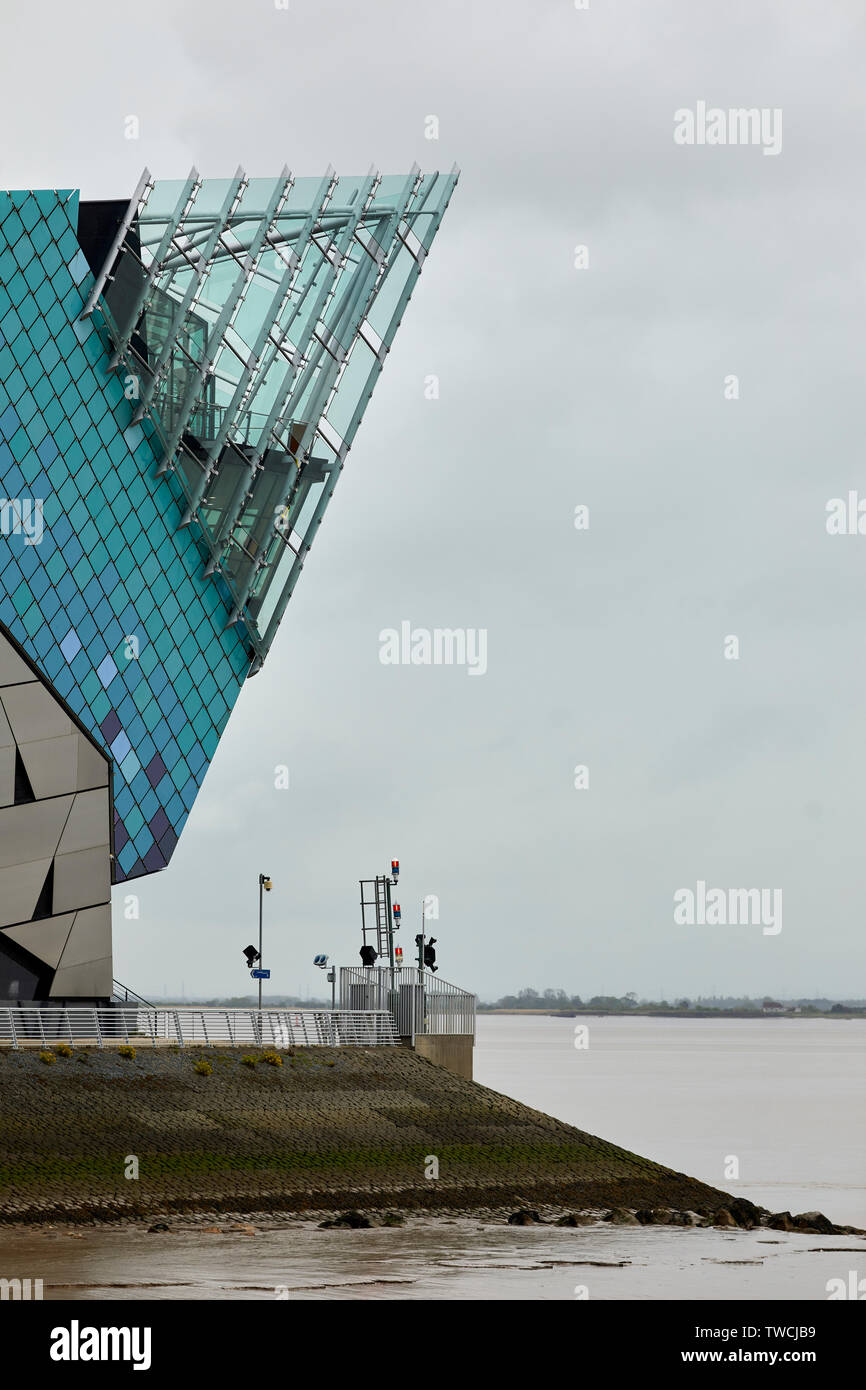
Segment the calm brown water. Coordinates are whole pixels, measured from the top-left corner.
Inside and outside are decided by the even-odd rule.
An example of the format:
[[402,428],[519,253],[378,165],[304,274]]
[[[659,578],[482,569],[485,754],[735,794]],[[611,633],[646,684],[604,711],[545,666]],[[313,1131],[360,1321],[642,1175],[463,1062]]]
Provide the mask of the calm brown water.
[[[588,1131],[773,1210],[822,1210],[834,1222],[866,1227],[866,1021],[774,1019],[729,1021],[606,1017],[570,1020],[528,1016],[490,1016],[480,1018],[475,1080]],[[588,1048],[574,1048],[575,1028],[588,1025]],[[739,1161],[739,1180],[725,1176],[728,1156]]]
[[[0,1277],[43,1278],[48,1299],[458,1299],[547,1300],[599,1299],[827,1299],[827,1281],[866,1275],[866,1241],[856,1238],[652,1228],[514,1228],[468,1218],[365,1231],[321,1231],[304,1223],[275,1227],[263,1218],[254,1235],[178,1229],[159,1235],[128,1229],[0,1233]],[[865,1026],[858,1023],[789,1020],[743,1021],[589,1019],[589,1048],[574,1049],[575,1020],[486,1016],[479,1021],[476,1079],[615,1142],[776,1209],[821,1209],[835,1221],[866,1226],[866,1125],[863,1102]],[[740,1180],[723,1176],[729,1157],[739,1158]]]

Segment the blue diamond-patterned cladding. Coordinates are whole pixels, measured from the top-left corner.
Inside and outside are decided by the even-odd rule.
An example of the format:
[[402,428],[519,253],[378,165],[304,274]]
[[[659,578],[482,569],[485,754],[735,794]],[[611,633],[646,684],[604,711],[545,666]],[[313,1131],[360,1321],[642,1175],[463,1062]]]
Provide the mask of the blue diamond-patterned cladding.
[[203,575],[203,560],[191,531],[179,529],[180,504],[171,490],[153,485],[160,450],[147,421],[135,426],[121,377],[109,369],[109,343],[96,324],[80,315],[94,279],[77,241],[76,191],[0,192],[0,502],[5,503],[0,541],[0,617],[91,733],[113,756],[116,882],[161,869],[168,862],[250,665],[252,652],[241,627],[225,627],[230,603],[218,584]]

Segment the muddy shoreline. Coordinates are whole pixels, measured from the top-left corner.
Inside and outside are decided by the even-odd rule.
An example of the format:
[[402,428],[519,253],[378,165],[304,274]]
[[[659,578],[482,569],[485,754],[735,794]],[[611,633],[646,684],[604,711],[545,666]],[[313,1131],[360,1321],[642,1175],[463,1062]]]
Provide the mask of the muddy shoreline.
[[746,1231],[778,1231],[792,1234],[866,1237],[866,1230],[830,1222],[822,1213],[772,1213],[737,1200],[731,1206],[710,1214],[660,1209],[594,1209],[575,1211],[560,1204],[536,1207],[418,1208],[407,1210],[396,1208],[339,1209],[328,1207],[298,1211],[268,1209],[250,1210],[162,1210],[148,1215],[102,1211],[86,1217],[78,1211],[42,1219],[0,1222],[0,1230],[74,1234],[93,1230],[134,1231],[152,1234],[256,1234],[298,1228],[343,1229],[352,1230],[425,1227],[471,1221],[487,1226],[579,1228],[630,1227],[668,1227]]

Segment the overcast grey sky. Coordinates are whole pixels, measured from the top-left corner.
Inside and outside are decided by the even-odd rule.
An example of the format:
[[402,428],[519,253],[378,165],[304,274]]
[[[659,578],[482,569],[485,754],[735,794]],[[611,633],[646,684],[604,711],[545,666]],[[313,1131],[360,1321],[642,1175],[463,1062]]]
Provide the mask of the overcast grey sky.
[[[83,197],[129,197],[145,163],[156,176],[277,173],[285,162],[298,174],[461,166],[461,179],[263,673],[246,684],[168,871],[137,882],[141,920],[123,920],[124,889],[115,889],[115,974],[142,992],[243,993],[249,986],[239,949],[255,936],[258,871],[272,873],[265,945],[275,991],[325,991],[313,953],[358,961],[357,881],[399,857],[406,955],[424,894],[438,895],[440,973],[489,997],[530,984],[578,993],[864,993],[866,536],[828,536],[826,502],[866,485],[864,462],[864,9],[860,0],[656,0],[531,0],[288,0],[152,0],[143,8],[91,0],[84,7],[2,1],[2,187],[81,187]],[[401,624],[487,629],[488,671],[380,664],[379,631]],[[675,145],[674,111],[707,106],[782,109],[782,151],[767,157],[760,146]],[[782,888],[784,927],[676,925],[672,895],[701,881],[715,888]],[[274,765],[289,765],[290,790],[274,789]],[[589,767],[589,790],[574,789],[575,765]],[[572,523],[578,503],[590,507],[588,532]],[[740,660],[725,660],[726,636],[739,637]],[[139,117],[140,139],[124,138],[126,116]],[[739,377],[739,400],[724,399],[727,375]],[[429,374],[440,377],[440,399],[424,398]],[[589,268],[575,269],[575,246],[588,246]],[[425,139],[427,116],[439,117],[439,140]]]

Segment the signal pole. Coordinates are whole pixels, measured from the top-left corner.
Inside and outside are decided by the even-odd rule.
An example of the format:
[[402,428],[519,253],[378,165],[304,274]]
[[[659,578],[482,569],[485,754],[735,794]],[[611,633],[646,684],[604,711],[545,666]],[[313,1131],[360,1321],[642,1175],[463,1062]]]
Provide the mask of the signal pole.
[[425,966],[424,950],[425,946],[425,907],[426,899],[421,899],[421,933],[416,939],[418,950],[418,964],[420,985],[421,1005],[420,1015],[426,1030],[426,1007]]
[[[360,880],[363,949],[368,947],[367,932],[375,930],[378,952],[373,951],[373,958],[383,958],[387,952],[392,990],[395,982],[394,974],[397,963],[395,957],[395,933],[401,926],[401,911],[399,903],[392,903],[392,888],[398,884],[400,868],[398,860],[392,860],[390,876],[386,874],[378,875],[372,880]],[[374,925],[368,927],[366,913],[368,907],[374,910]],[[367,897],[367,890],[372,890],[372,897]],[[373,963],[365,961],[362,953],[362,959],[365,965]]]
[[394,927],[391,897],[391,879],[383,875],[383,882],[387,928],[387,935],[389,962],[391,973],[391,982],[393,988],[393,974],[395,965],[394,954]]

